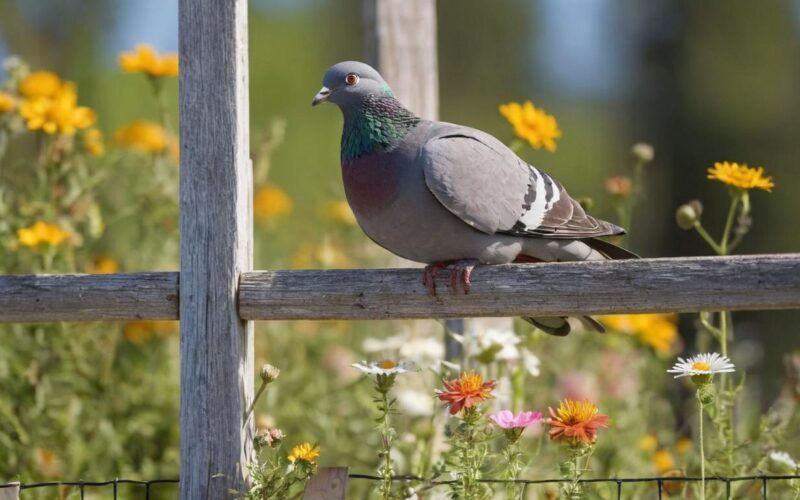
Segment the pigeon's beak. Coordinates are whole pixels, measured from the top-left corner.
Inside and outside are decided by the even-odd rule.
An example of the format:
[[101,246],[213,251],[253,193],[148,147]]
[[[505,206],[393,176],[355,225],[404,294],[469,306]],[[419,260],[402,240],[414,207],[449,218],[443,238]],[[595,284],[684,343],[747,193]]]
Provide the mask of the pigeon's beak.
[[326,101],[331,94],[331,90],[327,87],[323,86],[320,90],[314,97],[312,101],[312,106],[315,106],[322,102]]

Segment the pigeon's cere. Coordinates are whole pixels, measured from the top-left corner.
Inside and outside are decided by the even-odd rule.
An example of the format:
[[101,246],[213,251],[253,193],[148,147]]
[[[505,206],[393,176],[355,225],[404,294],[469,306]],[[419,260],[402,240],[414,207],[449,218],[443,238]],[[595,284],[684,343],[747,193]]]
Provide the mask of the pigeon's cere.
[[[360,226],[373,241],[399,256],[429,265],[424,274],[424,282],[430,293],[436,293],[436,273],[449,271],[451,291],[469,293],[471,271],[476,264],[501,264],[515,262],[564,261],[635,258],[634,254],[597,238],[624,233],[622,228],[588,215],[555,179],[520,159],[505,145],[490,135],[475,129],[448,123],[422,120],[402,105],[378,72],[364,63],[350,61],[335,64],[325,74],[322,87],[311,103],[332,102],[341,109],[344,119],[341,148],[342,174],[347,199]],[[572,327],[566,318],[525,318],[548,333],[565,336]],[[576,318],[585,328],[602,331],[604,327],[590,317]],[[555,139],[557,128],[553,125],[551,137]]]

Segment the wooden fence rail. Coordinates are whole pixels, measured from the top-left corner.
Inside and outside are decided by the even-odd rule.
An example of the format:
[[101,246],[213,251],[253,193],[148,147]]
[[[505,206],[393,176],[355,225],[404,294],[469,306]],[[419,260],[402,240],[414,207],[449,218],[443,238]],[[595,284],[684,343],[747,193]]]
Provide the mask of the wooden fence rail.
[[[297,271],[255,271],[242,273],[238,295],[239,313],[243,320],[438,318],[492,316],[666,312],[709,310],[756,310],[800,308],[800,254],[717,257],[664,258],[621,261],[510,265],[478,267],[472,275],[473,286],[469,295],[452,296],[447,289],[447,275],[439,275],[437,297],[428,296],[422,284],[420,269],[319,270]],[[178,319],[177,303],[179,284],[178,273],[140,273],[136,274],[40,276],[0,276],[0,322],[160,319]]]

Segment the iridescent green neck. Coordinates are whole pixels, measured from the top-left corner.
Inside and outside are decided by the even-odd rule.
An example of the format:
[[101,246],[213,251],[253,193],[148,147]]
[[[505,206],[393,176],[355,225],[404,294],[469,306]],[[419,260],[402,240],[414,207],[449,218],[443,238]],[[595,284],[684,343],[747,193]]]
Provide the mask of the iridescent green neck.
[[344,124],[341,148],[342,161],[348,161],[374,152],[390,150],[397,145],[420,120],[391,95],[379,96],[369,95],[363,99],[358,109],[344,113]]

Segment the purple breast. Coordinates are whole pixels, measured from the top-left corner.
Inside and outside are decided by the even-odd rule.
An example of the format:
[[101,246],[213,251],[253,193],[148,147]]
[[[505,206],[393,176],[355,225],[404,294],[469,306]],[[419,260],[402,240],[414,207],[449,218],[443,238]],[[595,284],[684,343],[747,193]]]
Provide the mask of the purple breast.
[[373,214],[384,209],[394,201],[397,195],[398,187],[398,172],[384,153],[379,160],[378,155],[370,155],[347,161],[342,164],[343,183],[348,201],[356,215]]

